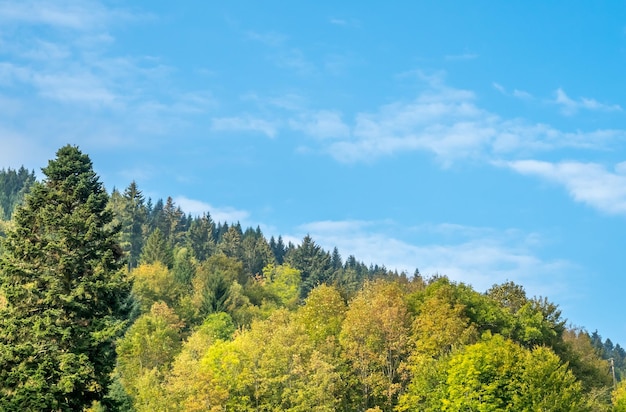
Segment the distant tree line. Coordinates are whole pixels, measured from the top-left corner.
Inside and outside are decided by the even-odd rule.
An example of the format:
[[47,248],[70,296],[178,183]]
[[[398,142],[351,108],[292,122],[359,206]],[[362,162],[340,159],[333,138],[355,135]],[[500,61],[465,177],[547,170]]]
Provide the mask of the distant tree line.
[[9,221],[16,206],[20,204],[24,201],[24,197],[30,190],[35,181],[35,176],[34,171],[29,171],[22,166],[17,170],[9,168],[0,170],[0,220]]

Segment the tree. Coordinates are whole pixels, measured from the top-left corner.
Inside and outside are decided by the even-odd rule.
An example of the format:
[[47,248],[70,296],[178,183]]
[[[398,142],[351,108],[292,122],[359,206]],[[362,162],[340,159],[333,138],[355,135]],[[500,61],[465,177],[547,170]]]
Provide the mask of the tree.
[[412,338],[414,342],[414,355],[425,355],[429,357],[436,357],[450,353],[454,348],[468,343],[475,337],[475,328],[469,324],[469,320],[465,315],[465,306],[454,302],[450,292],[450,288],[438,288],[434,294],[425,300],[418,315],[413,322],[413,329]]
[[215,247],[214,235],[215,229],[215,225],[210,216],[210,214],[206,213],[202,217],[194,219],[191,223],[189,230],[186,233],[186,243],[193,251],[196,258],[200,261],[204,261],[214,253]]
[[242,260],[242,235],[240,226],[232,225],[224,234],[221,239],[217,246],[218,250],[224,255],[231,258]]
[[148,312],[154,303],[161,301],[166,303],[170,307],[175,307],[183,290],[176,280],[173,273],[159,261],[151,264],[141,264],[131,272],[133,283],[133,293],[140,306],[142,312]]
[[584,411],[584,399],[581,385],[553,351],[544,347],[538,347],[532,350],[524,348],[510,340],[495,334],[476,344],[468,346],[454,355],[450,360],[447,372],[446,395],[442,401],[442,410],[456,411],[465,410],[496,411]]
[[247,230],[242,240],[242,245],[241,249],[242,253],[242,262],[247,273],[252,276],[260,275],[264,267],[275,262],[275,258],[269,245],[259,229],[261,228],[257,228],[256,232],[250,229]]
[[227,308],[227,302],[230,296],[230,289],[233,282],[245,279],[241,262],[223,255],[219,254],[211,257],[198,266],[195,277],[192,282],[193,287],[192,304],[195,309],[197,320],[201,321],[208,315],[215,312],[225,311]]
[[235,326],[230,316],[223,312],[208,315],[204,322],[184,343],[181,351],[176,357],[172,365],[172,371],[167,380],[166,387],[171,399],[169,410],[194,411],[205,411],[211,400],[211,388],[200,368],[200,362],[210,347],[217,342],[230,340],[235,330]]
[[338,291],[333,286],[321,285],[312,290],[306,300],[306,304],[298,309],[298,321],[302,323],[312,342],[318,347],[323,347],[328,345],[333,346],[338,339],[342,324],[345,317],[346,305]]
[[277,242],[272,235],[269,244],[270,248],[274,255],[275,259],[278,264],[283,264],[286,251],[285,246],[283,242],[282,236],[279,236]]
[[122,270],[122,252],[116,241],[118,228],[111,225],[112,215],[107,209],[108,195],[93,169],[91,160],[76,147],[68,145],[58,150],[57,157],[42,169],[46,177],[42,183],[36,183],[22,206],[15,211],[13,228],[8,231],[0,264],[0,295],[4,303],[0,308],[0,410],[80,410],[105,396],[115,362],[114,342],[123,331],[129,307],[130,284]]
[[276,297],[278,303],[291,309],[296,308],[298,301],[298,296],[300,281],[300,272],[286,264],[277,266],[271,264],[263,268],[264,288]]
[[621,381],[613,392],[612,395],[612,401],[614,409],[612,410],[615,412],[626,412],[626,381]]
[[168,244],[160,229],[156,228],[147,239],[140,258],[140,263],[151,264],[156,262],[160,262],[170,268],[173,266],[174,260],[173,250]]
[[305,298],[312,289],[317,286],[328,281],[332,272],[331,261],[330,254],[317,245],[309,235],[304,237],[301,245],[287,253],[284,260],[291,266],[301,271],[302,281],[300,291],[300,297]]
[[180,207],[176,206],[172,198],[168,196],[163,211],[163,218],[164,222],[162,231],[164,236],[172,248],[180,243],[182,239],[184,226],[184,220],[185,216]]
[[22,166],[17,171],[10,168],[6,170],[0,170],[0,220],[10,220],[16,206],[22,203],[25,195],[29,192],[35,181],[34,171],[30,172]]
[[504,307],[508,309],[513,313],[518,312],[528,301],[526,294],[522,286],[516,284],[513,282],[509,281],[505,283],[494,285],[485,293],[490,297],[499,303]]
[[398,368],[408,355],[409,349],[409,316],[403,293],[399,284],[378,280],[366,284],[351,302],[347,311],[340,335],[340,342],[344,350],[344,355],[359,381],[359,397],[362,401],[361,409],[377,406],[391,410],[395,400],[402,387],[402,378]]
[[196,261],[193,255],[193,252],[184,247],[176,250],[174,257],[173,274],[176,281],[180,286],[181,290],[188,294],[192,292],[192,281],[195,275],[196,269]]
[[183,325],[177,315],[164,302],[158,302],[153,305],[149,312],[139,317],[120,341],[117,350],[119,360],[117,369],[123,386],[134,399],[141,393],[141,384],[147,384],[151,379],[141,379],[144,374],[161,379],[180,350],[182,343],[180,332]]
[[319,352],[315,351],[301,325],[293,320],[293,315],[283,309],[278,309],[266,320],[253,322],[250,329],[236,336],[232,342],[218,342],[210,347],[201,362],[200,375],[207,386],[203,410],[254,411],[287,411],[298,412],[311,411],[328,412],[337,410],[340,378],[334,367]]
[[144,197],[142,193],[138,188],[136,182],[133,180],[124,192],[123,197],[125,201],[123,228],[122,227],[123,235],[128,246],[128,267],[131,269],[137,266],[144,240],[143,233],[147,218],[147,210],[144,204]]

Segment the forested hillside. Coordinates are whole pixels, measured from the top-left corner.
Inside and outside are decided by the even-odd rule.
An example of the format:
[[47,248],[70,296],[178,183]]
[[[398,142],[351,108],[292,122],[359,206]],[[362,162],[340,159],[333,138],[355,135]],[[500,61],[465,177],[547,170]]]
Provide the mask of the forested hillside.
[[[35,175],[24,170],[0,172],[0,196],[4,213],[0,276],[0,405],[5,410],[184,411],[418,411],[502,410],[519,411],[626,411],[626,388],[620,381],[626,374],[625,353],[619,344],[569,325],[557,306],[547,298],[527,296],[523,286],[509,282],[481,291],[441,276],[425,278],[418,273],[399,273],[378,265],[366,265],[352,255],[344,259],[338,250],[326,251],[308,235],[297,245],[274,236],[267,239],[259,228],[242,228],[238,222],[214,222],[210,215],[189,216],[171,199],[146,199],[134,181],[123,191],[104,192],[87,156],[67,145],[44,170],[45,178],[30,190]],[[21,203],[11,220],[5,210]]]
[[16,171],[10,168],[0,170],[0,220],[10,220],[14,209],[17,205],[22,203],[25,195],[29,192],[31,187],[35,181],[35,176],[33,171],[29,171],[22,167]]

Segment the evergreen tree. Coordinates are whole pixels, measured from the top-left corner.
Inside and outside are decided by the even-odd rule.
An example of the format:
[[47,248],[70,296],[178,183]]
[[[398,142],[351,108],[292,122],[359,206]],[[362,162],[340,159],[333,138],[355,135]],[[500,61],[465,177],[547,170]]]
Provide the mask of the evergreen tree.
[[271,249],[274,254],[276,261],[279,265],[284,263],[284,258],[286,253],[286,249],[283,241],[282,236],[279,235],[277,242],[272,235],[269,245]]
[[166,239],[172,247],[177,246],[182,239],[184,227],[185,227],[185,216],[180,207],[176,206],[172,198],[168,197],[165,205],[163,209],[163,215],[164,223],[161,229]]
[[193,252],[198,261],[203,261],[210,257],[214,253],[215,247],[214,234],[215,230],[215,225],[208,213],[202,216],[202,217],[194,219],[191,223],[189,229],[186,233],[186,244]]
[[342,268],[342,259],[337,247],[334,247],[331,257],[331,266],[332,266],[334,270],[338,270]]
[[149,228],[149,234],[153,231],[158,228],[162,234],[168,232],[167,228],[167,224],[165,220],[164,207],[163,200],[159,198],[154,205],[151,206],[151,202],[149,200],[148,204],[149,216],[148,220]]
[[22,203],[25,195],[29,192],[35,181],[34,171],[30,172],[22,166],[17,171],[10,168],[6,170],[0,170],[0,220],[10,220],[16,206]]
[[173,267],[174,259],[173,250],[167,242],[160,229],[156,228],[147,239],[140,257],[140,263],[145,264],[151,264],[159,261],[169,268]]
[[302,276],[301,293],[301,298],[305,298],[314,287],[329,281],[332,274],[331,259],[330,254],[322,249],[321,246],[317,245],[309,235],[304,237],[301,245],[296,248],[289,251],[285,257],[285,261],[293,267],[301,271]]
[[147,218],[147,210],[144,204],[144,198],[142,193],[138,188],[136,182],[133,180],[124,192],[123,197],[125,201],[123,228],[124,239],[128,246],[128,263],[129,269],[137,267],[144,240],[143,235]]
[[174,257],[173,271],[174,277],[181,289],[188,293],[190,293],[192,289],[192,281],[195,275],[196,269],[196,260],[194,257],[193,252],[186,248],[181,248],[176,250]]
[[244,265],[244,268],[249,275],[256,276],[261,274],[265,266],[275,263],[275,258],[268,243],[262,233],[259,227],[257,227],[256,231],[250,228],[246,230],[242,242],[242,261]]
[[76,147],[68,145],[58,150],[56,159],[42,169],[46,177],[42,183],[36,183],[23,206],[16,210],[13,228],[8,232],[0,262],[0,396],[0,410],[13,411],[41,410],[70,411],[82,410],[105,395],[115,363],[114,343],[123,330],[129,306],[130,284],[121,269],[123,265],[122,252],[116,241],[117,228],[110,224],[113,215],[107,208],[108,196],[92,167],[92,161]]
[[222,237],[220,241],[217,246],[219,252],[227,256],[235,259],[242,260],[243,249],[242,248],[242,235],[240,226],[232,225]]

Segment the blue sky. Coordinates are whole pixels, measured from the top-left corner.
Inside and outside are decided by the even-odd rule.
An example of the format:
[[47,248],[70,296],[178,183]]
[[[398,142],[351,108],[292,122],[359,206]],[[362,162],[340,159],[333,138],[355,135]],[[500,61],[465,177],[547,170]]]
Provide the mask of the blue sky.
[[266,236],[281,234],[296,243],[307,233],[327,249],[337,246],[344,258],[353,253],[359,260],[426,275],[441,273],[481,290],[510,279],[524,285],[529,295],[543,295],[559,304],[570,323],[626,344],[626,322],[623,317],[626,211],[626,109],[624,72],[626,57],[626,5],[621,2],[451,2],[310,2],[32,1],[0,1],[0,167],[42,168],[60,146],[72,142],[88,153],[107,188],[124,188],[133,180],[152,199],[171,197],[186,211],[197,215],[208,210],[216,220],[261,226]]

